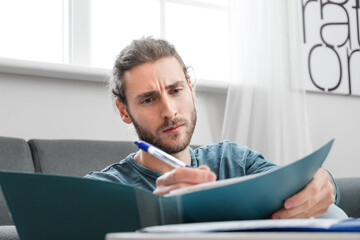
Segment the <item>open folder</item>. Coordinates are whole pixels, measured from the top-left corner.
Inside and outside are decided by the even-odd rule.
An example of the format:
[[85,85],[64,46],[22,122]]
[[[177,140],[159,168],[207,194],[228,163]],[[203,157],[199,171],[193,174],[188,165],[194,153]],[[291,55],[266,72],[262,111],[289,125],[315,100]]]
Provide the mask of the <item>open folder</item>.
[[133,231],[149,226],[180,223],[261,219],[269,218],[271,214],[282,207],[285,200],[299,191],[309,183],[325,159],[333,143],[332,139],[331,141],[310,155],[288,165],[273,170],[261,175],[238,182],[232,182],[218,187],[215,182],[214,187],[173,196],[159,196],[139,188],[118,183],[101,181],[81,178],[28,173],[0,172],[0,183],[19,235],[21,239],[101,239],[109,232]]

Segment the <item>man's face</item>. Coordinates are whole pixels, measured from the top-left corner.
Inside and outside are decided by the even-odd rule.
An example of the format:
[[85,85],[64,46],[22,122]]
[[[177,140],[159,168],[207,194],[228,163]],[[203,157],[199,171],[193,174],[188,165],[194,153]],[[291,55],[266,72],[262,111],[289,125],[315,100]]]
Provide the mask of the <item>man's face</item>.
[[186,78],[181,66],[175,58],[171,57],[165,57],[154,62],[140,65],[126,72],[124,76],[126,83],[126,88],[125,93],[128,105],[127,108],[121,103],[119,109],[124,122],[133,123],[138,135],[140,139],[152,144],[171,154],[179,152],[183,150],[189,145],[194,129],[196,122],[196,113],[194,103],[195,95],[190,83]]

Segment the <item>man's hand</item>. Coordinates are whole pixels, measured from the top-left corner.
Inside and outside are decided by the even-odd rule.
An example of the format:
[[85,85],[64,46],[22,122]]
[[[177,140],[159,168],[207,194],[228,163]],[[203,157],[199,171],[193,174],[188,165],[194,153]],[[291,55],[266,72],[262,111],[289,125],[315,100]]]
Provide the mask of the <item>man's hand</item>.
[[327,171],[323,169],[319,169],[316,173],[313,179],[303,190],[296,194],[286,200],[284,204],[284,208],[276,212],[271,217],[277,219],[288,218],[303,218],[316,217],[326,213],[329,207],[335,200],[335,187],[331,178],[331,177]]
[[176,168],[171,171],[166,173],[157,179],[156,184],[156,188],[153,193],[155,194],[162,195],[166,194],[173,190],[185,187],[202,183],[211,182],[216,180],[216,176],[208,167],[203,165],[198,168]]

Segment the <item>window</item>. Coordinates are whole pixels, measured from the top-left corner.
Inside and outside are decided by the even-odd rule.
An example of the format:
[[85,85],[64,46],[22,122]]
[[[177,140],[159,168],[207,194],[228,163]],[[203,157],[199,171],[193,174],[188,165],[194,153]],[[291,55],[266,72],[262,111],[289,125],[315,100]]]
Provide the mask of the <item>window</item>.
[[179,53],[183,57],[185,64],[192,65],[196,78],[210,80],[224,80],[229,78],[228,74],[229,58],[229,17],[227,11],[220,11],[217,9],[169,2],[166,7],[165,22],[165,37],[176,46]]
[[156,0],[132,0],[128,1],[110,0],[105,1],[101,0],[91,0],[91,22],[90,26],[91,37],[90,41],[91,61],[90,65],[94,66],[108,68],[113,65],[114,60],[124,46],[128,45],[133,39],[151,35],[155,37],[160,37],[160,1]]
[[131,40],[145,36],[152,36],[165,38],[174,44],[187,65],[192,66],[196,79],[222,81],[228,81],[229,75],[229,10],[228,1],[222,0],[85,0],[55,0],[51,1],[43,0],[14,0],[0,2],[0,29],[2,29],[2,37],[0,41],[0,57],[24,59],[36,61],[64,63],[104,68],[111,68],[116,57],[124,46],[128,45]]
[[0,44],[0,57],[15,58],[29,60],[55,62],[61,63],[64,59],[63,52],[63,0],[34,0],[30,1],[26,0],[13,0],[9,1],[0,1],[0,27],[1,31]]

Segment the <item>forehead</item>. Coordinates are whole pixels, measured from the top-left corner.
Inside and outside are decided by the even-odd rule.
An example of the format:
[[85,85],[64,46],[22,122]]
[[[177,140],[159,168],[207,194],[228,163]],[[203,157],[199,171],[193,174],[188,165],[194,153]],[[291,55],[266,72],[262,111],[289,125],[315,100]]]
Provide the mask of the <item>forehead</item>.
[[126,87],[125,92],[127,96],[134,95],[148,91],[159,90],[180,80],[186,81],[185,75],[181,66],[179,62],[173,57],[165,57],[153,62],[149,63],[145,63],[135,67],[128,71],[124,75],[124,79]]

